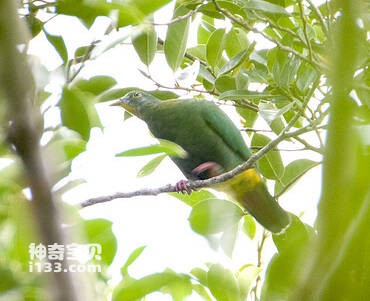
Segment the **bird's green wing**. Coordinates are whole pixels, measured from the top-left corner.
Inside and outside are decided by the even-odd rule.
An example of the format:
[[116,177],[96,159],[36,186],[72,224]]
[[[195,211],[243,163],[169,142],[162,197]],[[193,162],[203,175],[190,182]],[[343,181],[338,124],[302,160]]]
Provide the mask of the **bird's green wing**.
[[204,108],[205,107],[202,111],[202,116],[206,124],[215,134],[221,138],[231,151],[235,153],[235,155],[239,157],[241,161],[245,161],[249,158],[251,154],[250,149],[246,145],[239,131],[235,125],[225,113],[213,104],[204,103]]

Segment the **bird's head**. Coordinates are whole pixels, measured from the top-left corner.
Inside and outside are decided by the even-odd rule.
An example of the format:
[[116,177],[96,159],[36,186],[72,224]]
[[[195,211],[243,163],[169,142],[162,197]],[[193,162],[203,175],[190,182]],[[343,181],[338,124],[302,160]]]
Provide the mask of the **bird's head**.
[[158,102],[159,102],[158,99],[151,95],[151,94],[140,91],[135,90],[128,93],[122,98],[115,102],[110,105],[113,106],[118,106],[122,107],[127,111],[132,114],[140,118],[141,118],[144,111],[147,107]]

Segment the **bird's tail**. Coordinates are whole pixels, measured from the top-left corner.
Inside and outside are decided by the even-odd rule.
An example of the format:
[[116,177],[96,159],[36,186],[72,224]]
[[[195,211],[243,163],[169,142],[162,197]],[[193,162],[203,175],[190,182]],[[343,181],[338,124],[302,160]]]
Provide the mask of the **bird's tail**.
[[290,222],[290,218],[289,213],[282,209],[278,203],[270,194],[265,184],[255,169],[250,169],[225,182],[222,190],[227,190],[257,221],[268,230],[276,233],[280,232],[288,226]]

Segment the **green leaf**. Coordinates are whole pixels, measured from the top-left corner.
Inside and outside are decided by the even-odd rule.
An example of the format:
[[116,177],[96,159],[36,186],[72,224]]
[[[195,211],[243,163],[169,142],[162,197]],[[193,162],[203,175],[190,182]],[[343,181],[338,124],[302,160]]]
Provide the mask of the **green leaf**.
[[189,195],[176,192],[170,193],[168,194],[178,199],[188,205],[192,207],[196,204],[202,201],[209,199],[214,199],[215,195],[207,190],[203,189],[198,191],[194,191]]
[[216,29],[211,35],[207,43],[206,48],[206,55],[207,61],[210,66],[214,68],[220,63],[225,42],[225,29]]
[[202,61],[205,61],[206,59],[206,46],[202,44],[195,46],[187,49],[187,53],[197,58]]
[[307,62],[302,62],[299,67],[297,73],[296,87],[303,93],[307,93],[310,87],[317,79],[319,75],[317,71],[311,66],[306,63]]
[[230,72],[236,68],[241,64],[242,64],[245,59],[247,58],[248,50],[249,49],[245,49],[230,59],[226,64],[222,66],[219,72],[219,75],[222,75]]
[[172,294],[176,294],[177,293],[172,291],[178,288],[182,288],[186,291],[178,292],[183,298],[178,300],[183,300],[185,296],[191,293],[191,285],[189,277],[183,274],[177,274],[174,272],[169,270],[164,272],[149,275],[137,280],[133,279],[129,282],[125,283],[125,279],[114,288],[112,301],[132,300],[136,300],[144,297],[150,293],[163,290],[168,291]]
[[285,106],[279,109],[278,109],[274,103],[270,102],[260,102],[258,108],[259,106],[259,114],[268,124],[273,131],[277,134],[278,134],[284,129],[285,125],[282,118],[285,113],[289,111],[290,111],[294,104],[294,102],[289,103]]
[[86,149],[86,141],[76,138],[64,138],[66,137],[59,138],[53,139],[48,143],[44,149],[45,151],[45,155],[48,160],[49,164],[54,167],[53,173],[50,177],[51,182],[55,184],[57,182],[69,174],[71,170],[71,164],[73,159],[82,152]]
[[[173,23],[168,26],[166,37],[164,45],[164,51],[167,62],[174,72],[176,71],[181,64],[185,54],[187,42],[190,23],[190,19],[186,17],[186,19]],[[179,6],[175,11],[173,17],[174,18],[185,15],[189,11],[182,6]]]
[[[241,107],[237,107],[236,109],[238,113],[242,118],[242,125],[247,128],[252,128],[258,116],[258,113],[250,109]],[[246,132],[249,133],[251,132]]]
[[44,28],[43,31],[47,39],[53,46],[59,55],[63,62],[64,65],[68,60],[68,54],[66,46],[64,42],[64,40],[61,36],[53,35],[49,34]]
[[138,24],[147,16],[166,4],[170,2],[170,0],[154,0],[150,1],[142,0],[117,1],[107,2],[104,0],[87,1],[63,0],[56,5],[56,12],[59,14],[64,14],[79,17],[86,25],[90,26],[98,16],[105,16],[110,17],[113,13],[118,14],[118,27],[120,27],[132,24]]
[[249,56],[254,47],[255,43],[253,43],[247,48],[241,51],[231,58],[220,70],[219,75],[228,73],[229,72],[233,70],[237,67],[242,64],[245,59]]
[[213,301],[213,300],[208,292],[208,291],[204,286],[195,283],[192,287],[194,292],[196,292],[202,299],[200,300],[207,301]]
[[84,227],[86,235],[88,239],[89,243],[93,243],[100,244],[102,248],[101,255],[101,259],[97,262],[102,262],[103,264],[110,265],[113,261],[117,248],[117,242],[116,238],[113,233],[112,228],[112,222],[104,219],[95,219],[89,220],[84,221]]
[[232,90],[234,90],[236,89],[236,85],[235,78],[232,77],[227,75],[223,75],[223,76],[218,77],[215,82],[215,86],[218,91],[221,92]]
[[227,54],[230,59],[239,53],[247,49],[249,45],[250,44],[246,33],[243,29],[234,27],[226,34],[225,47],[225,49]]
[[240,299],[242,300],[246,300],[249,293],[257,277],[257,276],[264,270],[254,265],[248,264],[246,264],[240,269],[238,274],[237,275],[237,280],[240,291]]
[[202,20],[199,25],[198,28],[197,34],[198,46],[206,44],[211,34],[215,29],[215,28],[212,24],[207,21],[209,20],[213,23],[213,19],[205,15],[203,15],[202,18]]
[[59,105],[61,112],[62,124],[70,129],[75,131],[81,135],[83,139],[87,141],[90,135],[90,122],[88,113],[81,99],[74,90],[70,90],[64,87]]
[[281,181],[276,181],[275,186],[275,195],[280,193],[284,187],[284,186],[289,184],[290,185],[294,183],[295,182],[308,171],[319,164],[318,162],[313,161],[306,159],[298,159],[288,164],[285,168],[284,174],[280,180]]
[[24,19],[26,20],[28,28],[29,28],[32,35],[32,37],[34,37],[38,35],[41,31],[43,28],[44,23],[40,20],[37,18],[36,18],[34,14],[28,14]]
[[273,239],[278,251],[270,261],[265,274],[265,280],[262,287],[261,298],[262,301],[275,300],[290,300],[292,297],[292,293],[297,286],[300,278],[296,276],[306,273],[304,261],[305,262],[306,257],[313,254],[309,252],[312,240],[313,240],[315,235],[314,230],[301,222],[297,217],[292,215],[292,220],[291,224],[283,234],[279,235],[273,235]]
[[140,169],[137,175],[138,177],[142,177],[147,176],[154,172],[154,171],[160,164],[167,155],[166,154],[158,156],[151,160]]
[[117,83],[115,79],[109,76],[105,76],[101,75],[103,76],[94,76],[87,80],[85,79],[80,79],[75,82],[72,87],[74,88],[78,88],[80,90],[84,92],[88,92],[94,95],[99,95],[106,91],[112,87]]
[[170,156],[175,157],[179,157],[183,158],[187,155],[185,150],[183,150],[180,146],[173,142],[166,140],[160,139],[159,138],[160,144],[146,146],[133,149],[122,152],[116,155],[117,156],[139,156],[150,155],[158,153],[165,153]]
[[193,230],[198,233],[203,235],[208,234],[213,234],[221,232],[234,225],[238,223],[241,218],[244,214],[242,209],[237,205],[229,201],[217,199],[209,199],[198,203],[194,205],[193,209],[189,217],[189,221]]
[[202,285],[207,286],[207,271],[204,270],[204,269],[196,267],[197,268],[193,268],[190,272],[190,274],[194,276]]
[[255,219],[250,215],[248,214],[244,216],[243,221],[243,230],[246,235],[252,240],[254,239],[256,232],[257,227],[256,224]]
[[228,301],[236,301],[240,300],[240,294],[238,285],[237,281],[235,277],[231,271],[224,268],[219,264],[213,264],[208,271],[207,276],[208,287],[213,295],[217,300]]
[[221,94],[217,97],[221,100],[228,99],[237,99],[244,98],[253,100],[254,99],[258,99],[256,100],[271,98],[275,97],[275,95],[260,92],[245,90],[230,90],[232,91],[227,91]]
[[[263,176],[267,178],[276,180],[281,178],[284,172],[284,166],[279,152],[271,150],[267,153],[257,162],[259,169]],[[255,133],[253,136],[251,146],[261,148],[268,144],[272,140],[266,136],[259,134]]]
[[238,231],[238,226],[237,224],[227,228],[222,234],[220,241],[220,245],[225,254],[231,258],[235,245],[237,239]]
[[122,266],[121,270],[121,274],[124,278],[127,274],[128,276],[128,269],[131,264],[140,256],[146,247],[147,246],[142,246],[137,248],[129,255],[129,256],[124,265]]
[[[219,0],[217,2],[220,7],[235,15],[241,16],[244,18],[248,17],[242,7],[239,6],[236,1],[225,1]],[[201,5],[201,7],[197,10],[207,16],[211,17],[212,18],[223,19],[225,18],[223,14],[219,12],[219,11],[216,7],[213,2],[204,3],[206,4]]]
[[136,35],[133,39],[132,37],[132,43],[136,51],[139,56],[141,61],[146,65],[148,66],[153,61],[157,48],[157,34],[152,25],[149,27],[145,27],[140,34]]
[[276,14],[289,15],[289,14],[284,8],[280,6],[266,1],[258,0],[251,0],[244,2],[244,8],[248,11],[254,12],[255,10],[267,13]]

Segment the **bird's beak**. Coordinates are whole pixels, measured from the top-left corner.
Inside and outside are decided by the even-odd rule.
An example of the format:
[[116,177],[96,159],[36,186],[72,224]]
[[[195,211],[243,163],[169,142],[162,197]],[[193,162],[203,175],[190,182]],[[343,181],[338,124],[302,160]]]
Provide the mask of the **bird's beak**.
[[123,105],[121,99],[120,99],[108,105],[111,106],[121,106],[122,108]]
[[137,112],[135,107],[129,104],[125,98],[125,97],[122,98],[110,104],[110,106],[118,106],[123,108],[128,112],[133,115],[137,116]]

